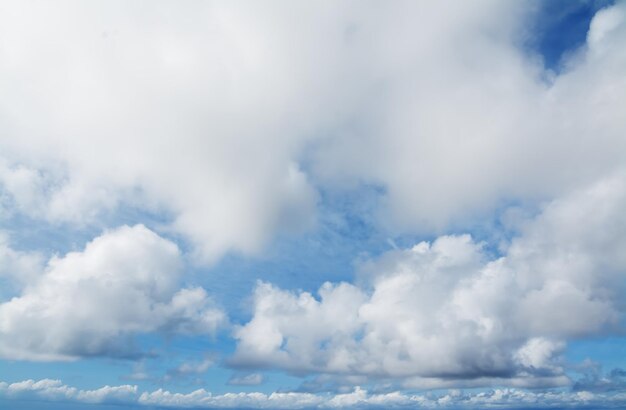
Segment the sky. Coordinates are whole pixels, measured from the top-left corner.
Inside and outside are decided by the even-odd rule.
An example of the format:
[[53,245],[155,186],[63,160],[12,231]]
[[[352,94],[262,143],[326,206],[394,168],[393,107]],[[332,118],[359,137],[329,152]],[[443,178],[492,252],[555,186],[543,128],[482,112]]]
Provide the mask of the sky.
[[0,407],[15,409],[143,409],[232,408],[238,409],[411,408],[612,409],[626,406],[626,1],[326,1],[314,2],[112,1],[0,1]]

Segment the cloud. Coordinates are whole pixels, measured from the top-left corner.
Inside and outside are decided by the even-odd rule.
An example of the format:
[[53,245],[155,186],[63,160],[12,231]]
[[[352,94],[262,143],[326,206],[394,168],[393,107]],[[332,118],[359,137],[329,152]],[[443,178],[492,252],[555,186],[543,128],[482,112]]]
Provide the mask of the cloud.
[[284,290],[260,282],[255,292],[253,318],[234,332],[239,344],[231,364],[251,368],[279,368],[298,373],[328,373],[369,376],[375,378],[401,378],[407,387],[420,388],[497,385],[524,387],[570,385],[559,358],[568,340],[617,332],[624,313],[624,284],[626,237],[626,176],[621,173],[545,205],[540,214],[522,226],[519,236],[513,239],[501,257],[494,258],[468,235],[441,236],[432,242],[422,242],[408,249],[393,250],[365,265],[362,285],[325,283],[319,290],[319,300],[309,293]]
[[[149,7],[123,2],[79,3],[3,2],[0,6],[0,154],[0,209],[3,218],[21,217],[69,230],[118,217],[126,207],[162,216],[167,229],[187,241],[198,260],[210,264],[229,251],[256,254],[277,234],[299,233],[314,226],[319,190],[349,191],[364,185],[376,187],[380,230],[439,237],[388,253],[366,265],[362,283],[327,283],[317,294],[286,290],[262,281],[255,290],[253,319],[236,330],[237,350],[231,364],[247,369],[273,367],[293,372],[398,380],[408,388],[499,385],[522,387],[569,385],[560,357],[569,340],[612,333],[623,318],[624,226],[624,196],[626,84],[625,2],[603,9],[593,18],[585,46],[573,51],[559,74],[545,70],[539,58],[523,47],[525,22],[533,16],[528,4],[483,0],[469,4],[400,2],[364,5],[360,2],[252,5],[155,2]],[[96,355],[133,356],[132,336],[143,333],[185,334],[212,333],[226,318],[201,288],[181,288],[180,249],[141,225],[110,230],[79,251],[51,259],[46,266],[37,254],[18,251],[0,240],[1,274],[24,278],[18,296],[0,304],[0,356],[13,359],[59,360]],[[517,235],[498,258],[469,235],[452,235],[509,203],[544,203],[541,214],[519,222]],[[320,396],[266,395],[219,395],[221,402],[317,403]],[[160,391],[146,394],[145,400],[211,402],[204,390],[192,396]],[[337,403],[360,403],[374,396],[359,390],[329,399]],[[484,398],[489,401],[519,397],[507,389]],[[374,400],[410,400],[393,394]]]
[[626,370],[619,368],[615,368],[603,375],[598,367],[585,373],[583,377],[575,382],[573,386],[574,391],[608,392],[621,392],[626,391]]
[[176,378],[178,379],[191,377],[192,376],[196,376],[204,373],[211,367],[215,364],[214,359],[209,357],[207,357],[199,361],[187,361],[183,362],[176,367],[167,371],[164,380],[167,381]]
[[[125,205],[172,215],[171,227],[195,244],[198,257],[209,262],[230,249],[256,253],[273,232],[298,232],[313,224],[316,195],[297,162],[304,126],[316,105],[307,103],[312,89],[308,79],[313,72],[312,55],[296,60],[290,54],[297,49],[290,39],[291,16],[276,9],[244,8],[226,3],[180,5],[164,2],[150,9],[115,2],[86,7],[78,3],[66,2],[54,7],[32,3],[4,3],[0,11],[1,37],[13,40],[0,45],[0,75],[9,85],[2,94],[0,109],[7,114],[0,122],[3,163],[0,184],[16,211],[53,223],[84,224]],[[290,7],[301,17],[316,23],[322,16],[307,18],[308,8]]]
[[262,374],[258,373],[251,373],[247,374],[239,375],[234,375],[229,379],[228,384],[231,385],[250,386],[259,385],[264,382],[264,378]]
[[151,332],[160,332],[170,334],[212,334],[225,320],[225,314],[213,305],[203,288],[178,288],[182,267],[179,248],[173,243],[162,238],[142,225],[125,226],[106,232],[88,243],[82,252],[71,252],[62,257],[54,257],[49,260],[45,269],[37,279],[24,288],[22,294],[0,304],[0,334],[4,341],[0,349],[0,355],[6,359],[57,360],[71,359],[83,356],[104,355],[121,356],[133,354],[132,335]]
[[8,398],[36,397],[41,399],[67,401],[74,401],[86,403],[127,402],[135,400],[138,392],[137,386],[126,385],[116,386],[106,386],[93,390],[82,390],[62,384],[61,380],[45,379],[37,381],[31,379],[23,381],[9,384],[4,382],[0,382],[0,394]]
[[34,398],[50,400],[95,403],[111,402],[133,406],[141,405],[146,406],[200,408],[279,408],[283,409],[310,408],[471,408],[496,406],[510,408],[618,408],[626,403],[626,396],[620,393],[614,394],[582,392],[537,392],[515,389],[497,389],[481,392],[465,393],[459,390],[452,390],[442,394],[415,395],[398,392],[375,394],[358,387],[349,393],[338,394],[280,393],[263,394],[258,392],[244,393],[227,393],[216,396],[202,388],[187,394],[175,393],[160,389],[152,392],[140,392],[136,386],[125,385],[119,386],[106,386],[96,390],[82,390],[62,384],[59,380],[44,379],[39,381],[28,380],[9,384],[5,382],[0,382],[0,397],[11,400],[22,398]]
[[[381,223],[396,232],[443,233],[488,216],[504,203],[552,199],[612,173],[626,165],[620,153],[626,151],[625,124],[622,113],[626,110],[626,87],[620,75],[626,68],[625,25],[626,3],[620,2],[613,7],[601,10],[593,19],[586,44],[574,53],[559,76],[545,71],[539,60],[522,52],[524,30],[518,26],[525,18],[521,10],[500,10],[493,4],[480,4],[474,14],[464,9],[465,17],[453,21],[453,28],[427,13],[413,13],[406,9],[386,11],[393,15],[394,35],[384,27],[370,37],[379,40],[367,49],[369,70],[378,74],[382,84],[355,112],[342,132],[321,142],[313,163],[314,174],[329,184],[356,184],[367,182],[384,188],[386,209],[379,209]],[[412,29],[404,25],[402,16],[393,13],[432,19],[441,26]],[[506,26],[498,26],[493,19],[512,17],[516,18]],[[365,30],[354,35],[369,35]],[[372,83],[362,89],[373,89]]]
[[505,201],[553,197],[624,165],[624,91],[623,3],[603,11],[593,20],[586,45],[558,77],[545,72],[538,60],[521,47],[530,6],[487,0],[466,5],[397,3],[364,6],[360,2],[301,4],[278,2],[262,7],[224,2],[179,4],[166,2],[147,8],[116,1],[93,5],[65,2],[54,7],[36,2],[3,3],[1,11],[0,76],[6,80],[1,99],[0,147],[5,158],[0,182],[15,211],[54,223],[87,223],[127,205],[171,215],[170,227],[194,244],[197,256],[210,263],[231,250],[256,253],[274,234],[306,230],[315,221],[316,185],[323,188],[365,183],[382,187],[387,210],[380,210],[381,224],[401,231],[438,232],[465,218],[486,213]]
[[177,368],[177,372],[183,374],[196,373],[202,373],[206,371],[210,367],[214,364],[213,359],[206,359],[200,362],[187,362],[183,363]]

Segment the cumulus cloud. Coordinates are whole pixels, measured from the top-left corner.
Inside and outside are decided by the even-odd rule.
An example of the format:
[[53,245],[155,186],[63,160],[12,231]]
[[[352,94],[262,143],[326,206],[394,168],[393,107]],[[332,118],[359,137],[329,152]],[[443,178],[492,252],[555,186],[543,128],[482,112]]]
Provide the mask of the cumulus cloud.
[[[611,173],[625,164],[622,152],[626,151],[626,125],[622,114],[626,109],[626,89],[621,74],[626,68],[624,2],[599,12],[592,21],[586,45],[576,52],[559,75],[545,72],[539,61],[519,51],[520,16],[506,28],[494,24],[496,6],[490,4],[473,15],[466,10],[468,21],[454,21],[452,28],[433,17],[439,26],[415,29],[421,31],[433,30],[427,41],[414,40],[425,33],[414,33],[398,15],[393,21],[400,38],[407,41],[381,41],[368,50],[373,70],[393,74],[350,122],[351,127],[335,137],[326,139],[316,153],[314,165],[316,174],[330,184],[343,180],[355,183],[365,181],[384,187],[387,209],[381,212],[383,223],[403,232],[439,233],[492,211],[504,201],[550,199]],[[367,124],[360,123],[358,118],[368,118]],[[498,10],[505,17],[512,11]]]
[[95,390],[80,390],[63,384],[58,380],[43,379],[39,381],[29,380],[13,383],[0,382],[0,397],[11,398],[36,398],[93,403],[112,402],[133,405],[185,408],[271,408],[290,409],[313,408],[473,408],[481,407],[532,408],[618,408],[626,403],[626,396],[622,393],[613,394],[593,393],[587,391],[575,392],[536,392],[514,389],[498,389],[476,393],[465,393],[459,390],[452,390],[443,394],[414,395],[397,392],[381,394],[373,394],[357,386],[352,392],[337,395],[301,393],[229,393],[215,395],[201,388],[188,394],[174,393],[161,389],[151,392],[140,392],[136,386],[125,385],[119,386],[108,386]]
[[[313,72],[313,55],[293,60],[289,54],[297,49],[291,39],[291,14],[273,8],[243,7],[225,3],[183,5],[163,1],[153,7],[131,6],[122,2],[103,2],[92,6],[66,1],[53,7],[39,3],[8,3],[1,4],[0,36],[8,40],[0,45],[0,75],[3,79],[1,134],[0,146],[5,165],[0,168],[0,183],[16,210],[51,222],[86,223],[121,204],[138,206],[145,210],[162,210],[173,216],[172,227],[190,239],[203,259],[210,260],[232,248],[246,252],[255,252],[273,231],[298,231],[312,224],[316,195],[296,161],[303,125],[315,107],[308,103],[311,84],[306,80]],[[288,7],[305,19],[318,21],[323,11],[308,19],[308,8]]]
[[495,259],[468,235],[441,236],[432,242],[422,242],[409,249],[393,250],[366,265],[363,285],[325,283],[319,291],[319,299],[306,292],[290,292],[262,282],[256,288],[252,320],[235,331],[239,342],[232,364],[247,367],[276,367],[295,372],[316,372],[402,378],[407,387],[423,388],[504,384],[521,387],[555,386],[570,384],[559,358],[567,340],[617,331],[624,312],[624,285],[626,237],[626,176],[619,174],[545,205],[540,214],[524,226],[519,236],[513,239],[501,257]]
[[89,403],[118,402],[128,402],[136,399],[138,390],[136,386],[127,385],[115,386],[106,386],[93,390],[82,390],[63,384],[60,380],[44,379],[37,381],[30,379],[20,382],[10,383],[0,382],[0,395],[10,398],[36,397],[49,400],[74,401]]
[[56,360],[95,355],[124,355],[133,354],[130,336],[135,334],[158,331],[173,334],[212,334],[225,319],[225,314],[214,306],[202,287],[179,289],[181,270],[180,252],[177,246],[141,225],[125,226],[109,231],[89,242],[81,252],[71,252],[61,257],[52,257],[39,277],[28,285],[20,295],[0,304],[0,335],[3,341],[0,351],[0,355],[7,359]]
[[548,198],[623,165],[625,88],[621,78],[625,67],[623,3],[598,13],[591,26],[586,46],[559,76],[550,75],[522,46],[529,5],[485,0],[466,5],[401,2],[363,6],[361,2],[301,4],[278,2],[262,7],[249,4],[157,2],[147,7],[118,2],[44,4],[36,2],[4,2],[0,14],[2,96],[0,145],[6,165],[0,167],[0,184],[16,210],[47,221],[82,223],[125,204],[169,213],[172,227],[191,241],[202,259],[210,262],[230,249],[255,253],[275,232],[298,232],[312,225],[317,195],[311,181],[322,186],[365,183],[382,186],[388,207],[383,223],[402,230],[428,231],[490,209],[507,199]]

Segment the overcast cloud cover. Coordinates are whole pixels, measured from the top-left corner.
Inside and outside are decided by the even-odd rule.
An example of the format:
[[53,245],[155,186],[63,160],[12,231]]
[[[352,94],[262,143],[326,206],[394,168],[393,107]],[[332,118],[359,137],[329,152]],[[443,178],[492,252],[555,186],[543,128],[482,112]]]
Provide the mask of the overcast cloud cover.
[[[624,331],[626,303],[626,2],[593,1],[562,2],[561,13],[548,12],[544,2],[448,1],[340,2],[0,1],[0,361],[0,400],[26,410],[43,401],[180,407],[291,408],[340,407],[626,407]],[[580,41],[542,30],[539,21],[579,27]],[[554,51],[536,46],[549,34],[569,43],[554,64]]]

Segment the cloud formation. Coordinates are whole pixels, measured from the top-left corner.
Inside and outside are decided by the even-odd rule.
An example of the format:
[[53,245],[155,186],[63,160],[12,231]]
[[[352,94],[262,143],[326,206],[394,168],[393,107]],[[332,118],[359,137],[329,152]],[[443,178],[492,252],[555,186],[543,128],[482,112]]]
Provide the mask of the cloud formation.
[[[371,35],[376,41],[367,49],[369,73],[381,83],[353,115],[345,129],[320,143],[313,166],[317,176],[329,184],[369,182],[384,188],[386,209],[380,210],[382,223],[396,231],[431,233],[446,232],[486,214],[509,201],[531,201],[554,198],[605,176],[626,165],[622,154],[626,149],[626,124],[622,114],[626,109],[626,88],[621,74],[626,68],[625,36],[626,30],[626,5],[621,2],[612,7],[599,11],[592,21],[587,43],[572,55],[558,75],[544,70],[539,58],[523,52],[523,37],[529,35],[520,26],[524,21],[524,12],[513,5],[478,4],[475,10],[459,9],[461,16],[437,15],[437,5],[426,12],[407,9],[388,10],[394,28],[377,24],[375,34],[356,29],[355,37]],[[417,25],[403,24],[417,15],[430,22]],[[375,84],[369,82],[361,89],[372,90]]]
[[212,262],[229,250],[256,253],[276,233],[299,232],[313,225],[318,187],[352,186],[364,183],[380,186],[385,193],[386,210],[380,210],[381,224],[402,231],[439,232],[469,216],[483,215],[504,201],[550,198],[623,167],[625,86],[621,80],[626,64],[623,2],[600,12],[592,22],[586,46],[571,59],[559,76],[544,70],[538,57],[524,49],[524,23],[533,13],[522,5],[485,0],[466,5],[397,3],[364,6],[361,2],[311,4],[275,3],[264,7],[217,2],[209,4],[160,2],[149,8],[105,1],[92,6],[70,1],[53,6],[35,2],[3,3],[0,14],[2,98],[0,184],[11,210],[48,221],[81,224],[126,205],[171,215],[171,227],[193,243],[200,260]]
[[383,378],[402,378],[406,386],[422,388],[503,384],[522,387],[566,385],[570,383],[559,360],[567,340],[617,332],[624,314],[626,258],[623,252],[626,247],[626,176],[620,174],[547,204],[534,219],[524,225],[519,236],[513,238],[502,256],[494,259],[468,235],[441,236],[432,242],[422,242],[411,248],[391,251],[365,265],[362,285],[325,283],[319,290],[319,299],[308,293],[283,290],[261,282],[255,292],[253,318],[234,333],[239,342],[232,364],[245,367],[276,367],[298,373],[314,372],[361,375]]
[[[599,10],[591,22],[585,44],[562,61],[557,72],[545,69],[540,57],[526,47],[535,4],[499,0],[365,3],[358,1],[254,4],[153,1],[150,5],[120,1],[46,3],[27,1],[0,2],[0,225],[41,224],[71,236],[79,228],[107,225],[109,229],[79,251],[45,260],[40,253],[15,249],[8,234],[0,233],[0,278],[16,286],[0,304],[0,357],[12,360],[67,360],[92,356],[136,357],[141,352],[132,342],[139,333],[209,335],[228,319],[201,287],[183,287],[182,248],[197,262],[210,266],[231,252],[257,256],[274,237],[314,229],[318,211],[344,212],[319,205],[327,191],[338,197],[368,187],[377,191],[374,231],[393,240],[403,234],[433,239],[389,252],[364,264],[355,283],[325,283],[316,295],[298,290],[298,277],[284,289],[262,280],[254,291],[252,318],[235,329],[236,351],[227,362],[238,369],[230,384],[251,385],[264,381],[257,369],[272,368],[319,376],[318,391],[341,377],[349,387],[380,381],[410,389],[503,385],[521,388],[571,385],[561,357],[569,341],[618,333],[624,322],[626,255],[626,119],[626,1]],[[518,389],[468,395],[457,392],[436,398],[398,393],[370,394],[360,389],[334,396],[299,393],[180,394],[162,390],[140,393],[130,385],[118,387],[127,400],[156,405],[283,407],[416,405],[440,406],[525,403],[541,400],[567,406],[594,404],[595,392],[618,390],[623,384],[621,369],[612,375],[590,375],[571,393],[529,393]],[[81,393],[54,380],[0,385],[5,395],[16,390],[75,399],[113,394],[115,388]],[[507,239],[496,252],[465,232],[498,218],[493,210],[503,211],[498,234]],[[162,379],[197,375],[209,371],[211,360],[187,362],[166,372]],[[113,227],[153,217],[178,245],[142,225]],[[151,377],[140,368],[128,378],[146,381]],[[361,207],[353,206],[345,217],[361,218]],[[525,215],[537,206],[538,215]]]
[[50,400],[95,403],[106,403],[110,402],[122,404],[166,407],[205,408],[274,408],[286,409],[319,408],[471,408],[494,406],[510,408],[618,408],[626,403],[626,397],[623,393],[611,394],[593,393],[585,391],[571,393],[563,392],[537,392],[514,389],[498,389],[477,393],[465,393],[459,390],[450,390],[447,394],[435,395],[415,395],[396,392],[381,394],[374,394],[357,387],[352,392],[342,394],[278,393],[266,394],[257,392],[247,393],[227,393],[220,395],[214,395],[204,389],[200,389],[187,394],[175,393],[160,389],[150,392],[140,392],[136,386],[125,385],[119,386],[107,386],[94,390],[80,390],[63,384],[58,380],[45,379],[39,381],[29,380],[13,383],[0,382],[0,398],[44,398]]
[[131,336],[141,333],[158,332],[173,334],[212,334],[225,320],[225,313],[214,306],[203,288],[179,288],[182,264],[178,247],[140,224],[133,227],[125,226],[107,232],[88,243],[82,252],[71,252],[62,257],[52,257],[39,277],[27,285],[20,295],[0,304],[0,335],[3,341],[0,347],[0,355],[6,359],[59,360],[98,355],[122,356],[135,354]]
[[[123,205],[172,214],[172,228],[182,233],[196,246],[199,258],[210,261],[231,249],[247,252],[258,251],[272,233],[298,231],[311,225],[316,195],[296,161],[301,138],[299,132],[313,107],[306,107],[311,84],[298,82],[313,56],[305,57],[298,65],[288,56],[293,47],[284,31],[291,26],[289,17],[253,7],[249,9],[225,3],[182,5],[165,1],[148,8],[117,2],[101,2],[94,7],[67,1],[52,7],[40,3],[7,3],[0,5],[0,35],[6,40],[0,47],[0,72],[3,88],[0,108],[4,114],[0,120],[2,157],[0,184],[14,210],[53,223],[84,224]],[[267,15],[267,19],[257,19],[256,12]],[[296,11],[304,17],[305,9]]]
[[127,402],[132,401],[136,398],[138,391],[137,386],[126,385],[116,386],[106,386],[93,390],[82,390],[63,384],[60,380],[44,379],[37,381],[30,379],[19,382],[12,383],[0,382],[0,394],[5,397],[10,398],[35,397],[49,400],[72,401],[87,403],[118,402]]

